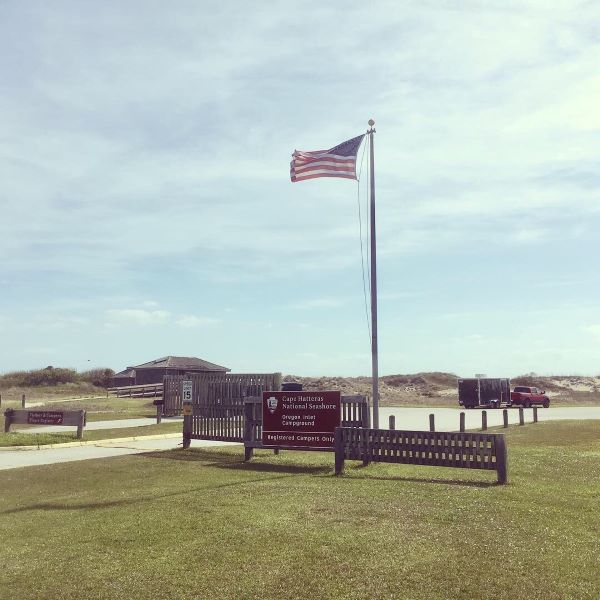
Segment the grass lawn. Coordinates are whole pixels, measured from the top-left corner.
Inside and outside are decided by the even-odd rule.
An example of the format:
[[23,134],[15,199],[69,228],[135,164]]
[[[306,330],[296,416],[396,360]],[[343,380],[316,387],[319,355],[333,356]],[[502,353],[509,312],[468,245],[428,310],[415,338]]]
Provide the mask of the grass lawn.
[[182,422],[167,422],[163,421],[161,425],[149,425],[141,427],[116,428],[112,429],[92,430],[84,430],[82,440],[78,440],[75,432],[55,433],[30,433],[14,432],[6,433],[0,432],[0,447],[16,446],[57,444],[78,441],[88,441],[130,437],[138,437],[161,434],[178,433],[182,433]]
[[[85,396],[77,397],[63,390],[63,393],[56,393],[52,396],[47,395],[43,392],[39,392],[35,395],[26,395],[26,408],[54,410],[86,410],[87,416],[87,421],[112,420],[147,417],[151,419],[156,417],[156,408],[153,404],[153,398],[123,398],[100,396]],[[6,392],[2,392],[2,414],[5,408],[21,409],[20,395],[13,395],[7,398]],[[41,403],[43,405],[32,407],[33,403]]]
[[600,422],[545,422],[508,430],[509,486],[496,486],[494,473],[400,465],[372,465],[366,468],[348,461],[343,478],[333,477],[333,454],[261,451],[249,464],[242,463],[242,448],[183,450],[4,471],[0,471],[0,599],[241,599],[368,598],[445,599],[597,599],[600,595],[598,559],[600,528]]
[[2,397],[2,408],[9,406],[16,408],[21,406],[22,393],[26,395],[26,402],[40,402],[57,399],[67,399],[97,397],[106,395],[106,390],[92,385],[88,383],[66,383],[55,385],[45,385],[26,387],[21,386],[5,387],[0,383],[0,393]]

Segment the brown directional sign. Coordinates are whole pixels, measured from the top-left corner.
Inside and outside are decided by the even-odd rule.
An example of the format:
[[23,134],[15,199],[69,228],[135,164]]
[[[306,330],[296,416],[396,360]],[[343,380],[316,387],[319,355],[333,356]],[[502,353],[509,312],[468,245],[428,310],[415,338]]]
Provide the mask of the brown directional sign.
[[62,425],[64,416],[63,412],[53,411],[33,411],[29,410],[27,417],[27,424],[48,425]]
[[340,425],[341,415],[341,395],[340,391],[308,392],[304,391],[290,392],[263,392],[263,419],[262,440],[263,446],[268,447],[325,448],[334,448],[334,429]]

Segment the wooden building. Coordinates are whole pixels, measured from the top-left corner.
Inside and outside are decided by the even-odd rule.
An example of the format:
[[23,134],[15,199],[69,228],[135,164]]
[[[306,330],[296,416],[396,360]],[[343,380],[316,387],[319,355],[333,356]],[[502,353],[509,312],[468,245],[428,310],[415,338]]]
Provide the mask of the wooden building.
[[142,385],[156,383],[162,383],[164,375],[183,375],[187,373],[227,373],[231,369],[194,357],[184,357],[168,356],[135,366],[131,366],[120,372],[115,374],[112,380],[111,387],[120,387],[132,385]]

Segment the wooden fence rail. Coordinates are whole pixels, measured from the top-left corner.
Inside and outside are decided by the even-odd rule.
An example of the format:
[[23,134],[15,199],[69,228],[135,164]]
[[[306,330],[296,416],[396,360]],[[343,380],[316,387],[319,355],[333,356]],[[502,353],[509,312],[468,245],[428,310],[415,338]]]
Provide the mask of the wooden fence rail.
[[118,397],[162,397],[163,393],[163,383],[158,383],[156,384],[151,384],[127,386],[108,388],[107,391],[108,394],[113,394]]
[[335,473],[340,474],[343,470],[345,460],[360,460],[364,462],[378,462],[412,464],[473,469],[496,470],[499,483],[507,483],[507,451],[503,434],[459,433],[418,431],[407,431],[338,427],[335,433]]

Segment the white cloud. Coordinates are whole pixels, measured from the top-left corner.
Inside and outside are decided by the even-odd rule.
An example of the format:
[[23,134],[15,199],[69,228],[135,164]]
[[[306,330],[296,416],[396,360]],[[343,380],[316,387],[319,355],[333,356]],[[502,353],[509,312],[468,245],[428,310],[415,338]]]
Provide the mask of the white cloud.
[[516,242],[525,244],[530,243],[537,243],[551,238],[550,230],[532,227],[525,229],[519,229],[510,233],[510,239]]
[[116,325],[120,324],[129,325],[138,325],[145,326],[163,324],[169,320],[170,314],[168,311],[162,310],[128,309],[113,309],[106,311],[108,320],[108,325]]
[[593,324],[583,327],[583,331],[587,332],[600,339],[600,324]]
[[191,328],[211,326],[216,324],[220,322],[220,320],[215,318],[200,316],[188,315],[184,315],[176,320],[175,323],[179,326],[183,328]]
[[141,303],[141,306],[147,309],[157,308],[161,305],[157,302],[152,300],[146,300]]
[[290,307],[295,309],[304,310],[318,309],[325,308],[337,308],[343,305],[343,303],[340,299],[332,298],[327,298],[318,298],[304,301],[292,304]]
[[[73,330],[79,330],[83,327],[88,325],[90,321],[87,317],[68,315],[56,313],[57,314],[36,314],[32,316],[28,315],[23,321],[19,323],[19,327],[24,330],[33,330],[37,332],[41,332],[72,329]],[[17,320],[13,319],[14,325],[17,325]],[[3,322],[0,316],[0,328]],[[7,319],[4,322],[9,325],[9,320]]]

